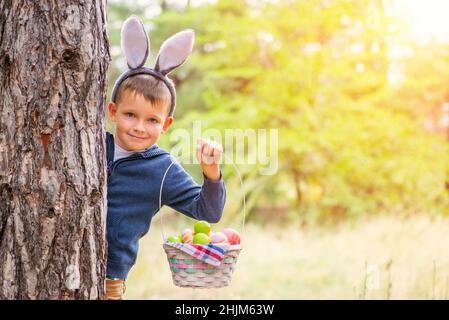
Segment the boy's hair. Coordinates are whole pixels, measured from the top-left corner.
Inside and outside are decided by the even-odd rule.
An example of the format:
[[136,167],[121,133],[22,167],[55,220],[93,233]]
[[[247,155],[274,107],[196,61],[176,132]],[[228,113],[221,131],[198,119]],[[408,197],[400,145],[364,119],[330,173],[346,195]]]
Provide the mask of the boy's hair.
[[162,106],[167,107],[168,115],[173,115],[173,111],[171,105],[171,95],[169,90],[166,84],[151,75],[147,74],[136,74],[138,75],[131,76],[125,79],[120,85],[117,91],[116,99],[116,103],[119,104],[122,98],[124,92],[128,90],[133,93],[142,95],[146,100],[151,102],[153,106]]

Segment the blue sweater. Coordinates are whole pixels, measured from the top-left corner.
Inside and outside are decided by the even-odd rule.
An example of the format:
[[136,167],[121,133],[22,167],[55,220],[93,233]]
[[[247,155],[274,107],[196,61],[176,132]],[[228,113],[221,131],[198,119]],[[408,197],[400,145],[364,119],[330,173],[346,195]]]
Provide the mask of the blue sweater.
[[[159,210],[159,199],[160,187],[164,173],[171,164],[174,158],[166,151],[154,145],[142,152],[136,153],[128,157],[113,161],[114,155],[114,136],[107,132],[106,142],[107,146],[108,183],[107,198],[107,236],[108,246],[107,275],[114,278],[126,279],[129,271],[136,261],[139,239],[148,232],[152,218]],[[162,194],[162,205],[166,205],[194,219],[216,223],[220,220],[226,200],[226,192],[223,180],[215,181],[205,178],[202,186],[198,185],[182,167],[176,163],[169,170],[165,179]]]

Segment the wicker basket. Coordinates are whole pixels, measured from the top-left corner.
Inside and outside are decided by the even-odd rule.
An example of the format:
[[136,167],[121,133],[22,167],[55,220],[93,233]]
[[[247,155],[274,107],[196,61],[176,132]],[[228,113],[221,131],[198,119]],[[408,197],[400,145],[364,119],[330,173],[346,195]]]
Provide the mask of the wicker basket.
[[[173,283],[177,286],[191,288],[216,288],[228,286],[230,283],[236,262],[242,248],[241,244],[229,246],[223,257],[221,265],[215,266],[206,263],[188,254],[177,248],[167,245],[164,242],[163,247],[166,253],[172,275]],[[161,183],[159,198],[159,210],[162,205],[162,190],[165,178],[169,170],[176,162],[172,160],[171,164],[166,170]],[[245,220],[245,213],[246,207],[245,194],[243,194],[243,216],[242,231],[243,231]],[[242,189],[243,191],[243,184],[242,179],[237,167],[233,165],[235,171],[239,178]],[[162,214],[160,219],[162,238],[166,240],[163,230],[163,221]],[[191,154],[191,152],[184,155]]]
[[205,263],[178,249],[165,244],[163,246],[166,253],[172,276],[173,282],[176,286],[192,288],[216,288],[228,286],[230,284],[235,265],[240,252],[242,248],[240,245],[233,245],[229,247],[224,256],[220,266],[215,266]]

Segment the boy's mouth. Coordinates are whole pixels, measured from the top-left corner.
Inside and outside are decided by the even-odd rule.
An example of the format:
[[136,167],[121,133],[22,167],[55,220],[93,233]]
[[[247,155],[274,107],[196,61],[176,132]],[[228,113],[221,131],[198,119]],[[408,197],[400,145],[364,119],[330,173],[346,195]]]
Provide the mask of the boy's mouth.
[[138,137],[131,134],[127,134],[130,136],[134,138],[142,140],[147,139],[144,137]]

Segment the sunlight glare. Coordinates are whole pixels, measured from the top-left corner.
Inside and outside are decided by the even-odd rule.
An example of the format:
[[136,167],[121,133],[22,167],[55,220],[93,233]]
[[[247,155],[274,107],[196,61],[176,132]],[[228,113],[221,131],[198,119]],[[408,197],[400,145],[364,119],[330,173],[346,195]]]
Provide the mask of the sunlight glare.
[[396,0],[396,10],[401,16],[406,17],[407,22],[410,24],[411,32],[413,37],[419,40],[428,40],[433,38],[440,41],[449,42],[449,0]]

